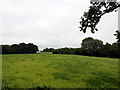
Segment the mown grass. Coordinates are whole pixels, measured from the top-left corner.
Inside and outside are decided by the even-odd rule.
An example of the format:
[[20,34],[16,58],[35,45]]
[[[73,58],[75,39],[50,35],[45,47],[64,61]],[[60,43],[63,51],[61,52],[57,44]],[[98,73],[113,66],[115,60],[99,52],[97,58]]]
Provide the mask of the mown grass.
[[16,88],[34,88],[39,87],[58,88],[117,88],[119,80],[118,79],[118,59],[108,58],[92,57],[76,55],[60,55],[48,53],[42,53],[38,54],[17,54],[3,55],[2,58],[2,74],[3,78],[2,83],[3,81],[3,87]]

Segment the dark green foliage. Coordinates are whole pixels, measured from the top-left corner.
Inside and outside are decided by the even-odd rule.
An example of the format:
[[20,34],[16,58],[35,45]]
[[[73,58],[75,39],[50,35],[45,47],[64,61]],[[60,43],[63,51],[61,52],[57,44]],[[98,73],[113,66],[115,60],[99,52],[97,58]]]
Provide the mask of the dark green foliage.
[[44,52],[53,52],[54,49],[52,48],[47,48],[42,51]]
[[82,53],[82,49],[80,48],[76,48],[74,52],[75,55],[81,55]]
[[82,48],[82,53],[83,55],[96,56],[102,56],[103,46],[103,42],[101,40],[90,38],[92,37],[87,37],[89,38],[85,38],[82,42],[81,47],[82,45],[81,50]]
[[3,53],[7,54],[11,54],[13,52],[11,46],[9,45],[2,45],[2,53],[5,54]]
[[65,48],[58,49],[54,49],[53,54],[75,54],[75,49],[73,48],[69,48],[65,47]]
[[118,43],[113,43],[111,46],[109,53],[110,51],[110,57],[117,57],[115,58],[120,57],[120,49]]
[[116,34],[113,34],[118,38],[115,38],[119,41],[117,41],[119,44],[119,49],[120,47],[120,30],[119,32],[117,29]]
[[81,47],[82,45],[81,50],[82,53],[80,54],[82,55],[94,56],[105,57],[120,58],[120,51],[119,44],[117,43],[113,43],[112,45],[108,43],[107,43],[104,45],[102,41],[97,39],[94,39],[90,37],[89,38],[85,38],[82,42]]
[[2,54],[2,45],[0,45],[0,54]]
[[[12,53],[16,53],[16,52],[20,53],[20,48],[18,44],[13,44],[12,46],[11,44]],[[3,46],[4,46],[4,45],[3,44]],[[3,51],[3,53],[4,53],[4,52]]]
[[35,52],[39,51],[37,46],[32,43],[24,44],[26,43],[21,43],[18,45],[19,44],[14,44],[10,46],[11,45],[2,45],[2,54],[19,54],[32,53],[37,53]]
[[39,51],[37,46],[31,43],[29,43],[27,49],[28,52],[26,53],[37,53],[35,52]]
[[104,45],[104,52],[103,52],[105,56],[110,56],[110,52],[109,54],[111,48],[111,44],[107,43]]
[[107,42],[104,46],[103,41],[96,39],[94,39],[90,37],[83,39],[81,44],[81,48],[66,48],[68,47],[59,49],[55,49],[51,52],[53,52],[53,54],[66,54],[81,55],[91,56],[104,57],[109,57],[116,58],[120,58],[120,48],[118,43],[113,43],[112,45],[108,43]]
[[[90,7],[88,11],[89,12],[84,12],[84,14],[82,18],[81,16],[80,26],[81,24],[80,31],[83,31],[85,33],[88,27],[89,28],[90,28],[92,33],[96,33],[94,32],[99,30],[96,28],[96,26],[100,20],[102,16],[106,14],[106,13],[110,13],[111,12],[116,11],[117,8],[120,7],[120,4],[119,6],[118,2],[91,2],[92,5]],[[117,37],[116,40],[117,38],[119,43],[120,41],[120,33],[117,29],[115,36]]]

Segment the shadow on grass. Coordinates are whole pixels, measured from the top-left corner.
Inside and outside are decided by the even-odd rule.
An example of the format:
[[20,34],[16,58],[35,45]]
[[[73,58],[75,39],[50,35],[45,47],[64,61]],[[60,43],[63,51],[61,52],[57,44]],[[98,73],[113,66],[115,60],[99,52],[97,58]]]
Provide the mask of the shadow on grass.
[[94,75],[90,78],[84,81],[87,83],[87,84],[89,88],[118,88],[119,81],[118,78],[113,77],[115,76],[111,77],[112,76],[104,72],[93,72],[92,74]]
[[44,85],[44,84],[36,86],[35,87],[33,83],[32,82],[32,86],[33,87],[29,88],[27,86],[23,88],[20,88],[22,87],[18,84],[10,84],[6,81],[8,80],[4,80],[4,83],[6,84],[2,84],[2,90],[38,90],[42,89],[47,90],[50,88],[54,88],[53,87]]
[[70,76],[64,73],[55,73],[53,75],[55,80],[56,79],[60,79],[67,80],[71,80],[71,78],[69,77]]

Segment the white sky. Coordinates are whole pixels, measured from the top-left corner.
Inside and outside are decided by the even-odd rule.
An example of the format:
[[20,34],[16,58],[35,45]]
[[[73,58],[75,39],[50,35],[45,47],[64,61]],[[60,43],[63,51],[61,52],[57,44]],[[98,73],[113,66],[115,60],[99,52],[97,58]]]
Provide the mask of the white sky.
[[114,13],[107,14],[102,18],[97,27],[98,27],[99,31],[98,31],[94,34],[90,33],[89,29],[86,33],[80,32],[78,27],[80,27],[79,21],[84,12],[87,11],[90,5],[90,0],[2,0],[4,1],[1,1],[0,9],[1,7],[0,14],[0,40],[0,44],[12,44],[25,42],[26,43],[33,43],[39,46],[39,50],[48,47],[58,48],[65,47],[80,47],[80,45],[83,39],[87,37],[93,37],[93,38],[102,40],[104,43],[107,42],[111,43],[116,42],[116,37],[114,36],[115,32],[118,28],[118,13],[116,12],[112,12]]

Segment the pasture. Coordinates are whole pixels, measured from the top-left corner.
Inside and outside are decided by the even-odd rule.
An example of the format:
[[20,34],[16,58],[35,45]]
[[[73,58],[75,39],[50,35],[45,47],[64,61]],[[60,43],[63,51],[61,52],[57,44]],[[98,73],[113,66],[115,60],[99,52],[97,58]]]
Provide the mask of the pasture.
[[45,88],[43,87],[52,88],[117,88],[118,86],[118,59],[108,58],[94,57],[75,55],[65,55],[59,54],[45,53],[42,53],[38,54],[16,54],[2,55],[2,73],[3,81],[2,79],[3,87],[3,88],[7,87],[12,88],[34,88],[38,87]]

